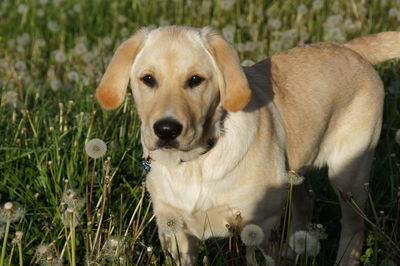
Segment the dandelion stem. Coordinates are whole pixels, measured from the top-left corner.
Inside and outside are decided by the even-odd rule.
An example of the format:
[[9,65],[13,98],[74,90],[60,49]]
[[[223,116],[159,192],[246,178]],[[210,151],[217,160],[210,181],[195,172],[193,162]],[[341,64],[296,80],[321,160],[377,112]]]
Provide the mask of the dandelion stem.
[[71,237],[71,256],[72,260],[71,265],[74,266],[76,265],[75,254],[75,214],[76,213],[72,212],[68,214],[71,215],[70,221]]
[[14,250],[14,246],[13,246],[10,253],[8,260],[8,265],[11,265],[13,254]]
[[19,261],[19,265],[22,266],[23,266],[23,259],[22,248],[22,244],[20,241],[18,244]]
[[4,266],[5,252],[6,250],[7,240],[9,232],[11,221],[10,219],[7,219],[6,227],[5,232],[3,243],[1,254],[0,261],[0,266]]

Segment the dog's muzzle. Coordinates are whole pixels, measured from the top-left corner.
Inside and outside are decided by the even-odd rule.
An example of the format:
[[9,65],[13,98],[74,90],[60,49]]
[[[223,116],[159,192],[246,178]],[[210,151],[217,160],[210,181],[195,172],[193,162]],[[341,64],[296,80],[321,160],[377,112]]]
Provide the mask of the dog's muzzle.
[[179,143],[175,140],[181,133],[183,128],[182,124],[175,120],[176,119],[169,118],[165,118],[158,121],[153,125],[153,129],[155,134],[158,138],[158,143],[157,143],[159,147],[170,148],[177,148],[178,144]]

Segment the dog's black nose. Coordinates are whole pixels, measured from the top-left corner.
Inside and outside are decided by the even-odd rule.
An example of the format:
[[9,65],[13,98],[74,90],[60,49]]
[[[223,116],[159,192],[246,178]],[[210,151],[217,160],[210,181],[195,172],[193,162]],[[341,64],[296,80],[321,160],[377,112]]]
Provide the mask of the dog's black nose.
[[183,126],[176,120],[170,118],[166,118],[158,121],[154,124],[153,128],[156,135],[158,136],[160,140],[167,142],[171,141],[175,139],[181,134]]

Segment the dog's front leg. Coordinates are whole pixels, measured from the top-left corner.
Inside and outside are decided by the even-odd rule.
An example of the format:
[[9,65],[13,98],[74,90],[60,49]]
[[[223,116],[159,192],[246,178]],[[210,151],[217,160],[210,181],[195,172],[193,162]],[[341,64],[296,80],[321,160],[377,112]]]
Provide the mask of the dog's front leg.
[[184,232],[178,232],[174,234],[159,232],[159,237],[163,250],[168,253],[171,254],[173,259],[176,264],[181,266],[192,265],[196,265],[197,255],[197,249],[198,239],[195,237]]

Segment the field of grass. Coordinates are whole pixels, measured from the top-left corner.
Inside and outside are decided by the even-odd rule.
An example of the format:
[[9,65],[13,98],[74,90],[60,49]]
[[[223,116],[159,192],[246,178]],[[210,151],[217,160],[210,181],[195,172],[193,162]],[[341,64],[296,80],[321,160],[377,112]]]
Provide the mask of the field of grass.
[[[104,112],[93,98],[93,93],[116,46],[141,27],[180,24],[200,27],[210,25],[222,31],[226,39],[235,46],[244,65],[298,45],[323,41],[344,42],[358,36],[390,30],[400,30],[400,0],[331,0],[277,1],[255,0],[243,1],[223,0],[134,0],[130,1],[84,0],[1,0],[0,6],[0,265],[73,265],[161,265],[171,263],[170,258],[162,254],[149,198],[143,187],[145,175],[140,163],[139,122],[131,95],[117,111]],[[400,115],[400,64],[397,60],[377,66],[386,87],[384,126],[375,158],[371,179],[368,187],[370,198],[364,217],[368,219],[362,259],[363,265],[400,265]],[[338,244],[340,212],[336,197],[329,185],[324,171],[316,172],[311,181],[316,194],[316,206],[313,218],[314,224],[323,224],[328,238],[321,241],[321,249],[317,257],[297,256],[297,265],[333,265]],[[201,243],[199,261],[207,265],[244,265],[243,245],[234,237],[226,240],[209,240]],[[85,143],[94,138],[102,139],[107,145],[106,155],[95,160],[85,153]],[[272,235],[271,247],[279,247],[281,231]]]

